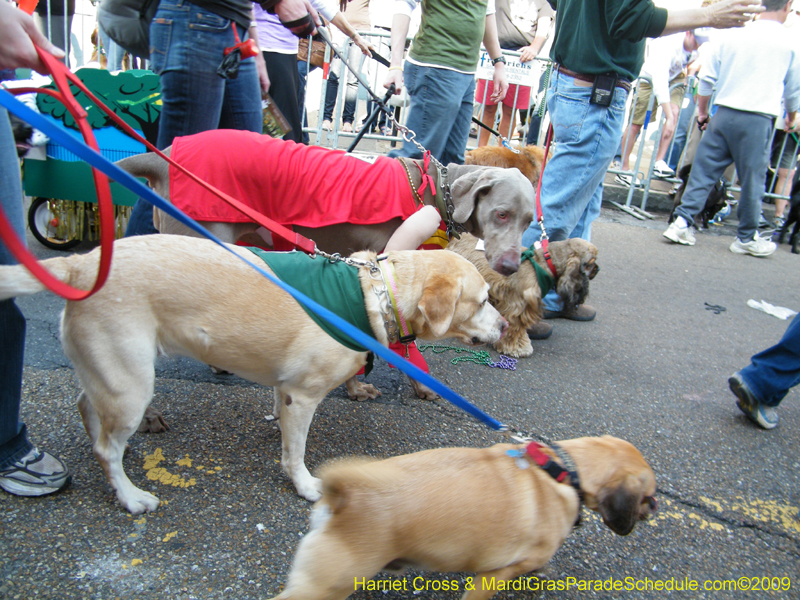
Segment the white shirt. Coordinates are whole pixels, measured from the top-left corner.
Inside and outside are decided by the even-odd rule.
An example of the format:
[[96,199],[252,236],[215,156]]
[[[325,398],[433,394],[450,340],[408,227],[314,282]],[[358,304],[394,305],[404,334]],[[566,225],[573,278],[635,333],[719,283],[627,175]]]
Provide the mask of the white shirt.
[[641,69],[641,74],[647,76],[651,79],[654,91],[658,104],[670,103],[670,82],[682,72],[697,56],[696,52],[684,50],[685,32],[674,34],[650,40],[648,46],[648,56]]
[[800,106],[800,54],[789,30],[777,21],[760,19],[747,24],[744,28],[720,31],[710,43],[708,55],[704,60],[699,75],[698,94],[709,97],[716,89],[715,104],[738,110],[758,113],[777,118],[782,113],[781,98],[785,101],[786,111],[796,111]]

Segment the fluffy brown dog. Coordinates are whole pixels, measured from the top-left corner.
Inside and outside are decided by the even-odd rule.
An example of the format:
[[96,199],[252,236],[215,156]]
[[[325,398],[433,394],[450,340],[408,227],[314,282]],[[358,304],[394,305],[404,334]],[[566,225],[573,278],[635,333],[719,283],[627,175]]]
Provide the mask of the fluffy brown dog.
[[508,168],[515,167],[531,182],[535,190],[538,186],[544,154],[544,149],[534,145],[529,145],[518,148],[518,153],[504,146],[486,146],[477,148],[467,152],[465,156],[465,164]]
[[[184,236],[154,235],[124,238],[115,242],[113,265],[108,281],[98,293],[80,302],[67,302],[61,321],[61,343],[83,387],[77,403],[95,454],[122,506],[134,514],[157,509],[160,499],[135,486],[125,474],[122,459],[127,440],[136,430],[153,395],[155,381],[154,362],[160,352],[191,357],[263,385],[274,386],[275,417],[279,419],[282,437],[282,467],[302,497],[315,501],[321,498],[321,482],[312,476],[303,462],[307,436],[316,408],[328,392],[355,375],[366,362],[368,352],[347,348],[323,330],[293,298],[233,254],[259,261],[248,249],[232,246],[229,252],[212,242]],[[453,253],[408,251],[388,253],[387,263],[394,265],[397,308],[420,338],[434,340],[455,337],[470,345],[494,342],[502,335],[506,322],[488,302],[488,286],[472,264]],[[341,290],[322,277],[315,289],[346,294],[348,309],[360,304],[372,335],[386,346],[391,335],[384,318],[392,318],[381,304],[379,292],[385,296],[380,275],[375,280],[368,266],[354,267],[343,275],[349,285]],[[88,290],[98,271],[99,249],[88,254],[48,259],[43,263],[56,278]],[[45,287],[22,266],[0,266],[0,299],[33,294]],[[302,253],[286,253],[294,270],[313,282],[316,265]],[[363,261],[375,262],[375,252],[355,255]]]
[[[475,265],[490,286],[490,301],[510,324],[507,332],[494,346],[498,352],[514,357],[528,357],[534,352],[526,330],[541,320],[543,315],[542,294],[534,265],[528,260],[523,260],[518,271],[510,276],[505,276],[493,271],[487,262],[483,251],[476,249],[477,238],[468,234],[450,243],[447,249],[463,256]],[[598,251],[594,245],[582,239],[576,238],[564,241],[550,242],[549,249],[558,276],[554,285],[556,291],[564,302],[564,310],[568,312],[584,302],[589,292],[589,281],[594,278],[599,270],[596,260]],[[549,275],[549,270],[541,250],[535,250],[533,259]]]
[[[567,482],[559,483],[529,458],[514,458],[507,453],[526,449],[525,445],[500,444],[486,449],[449,448],[429,450],[379,461],[350,460],[322,468],[323,496],[311,515],[311,530],[299,545],[285,591],[276,598],[283,600],[340,599],[352,594],[358,582],[365,586],[381,569],[409,566],[435,572],[476,572],[475,589],[464,593],[463,600],[489,599],[502,583],[544,566],[564,542],[581,512],[578,492]],[[648,518],[655,509],[656,476],[635,446],[623,440],[605,435],[598,438],[579,438],[558,443],[574,463],[586,506],[600,514],[606,525],[619,535],[628,535],[638,521]],[[564,465],[553,450],[545,447],[542,451],[555,462]]]

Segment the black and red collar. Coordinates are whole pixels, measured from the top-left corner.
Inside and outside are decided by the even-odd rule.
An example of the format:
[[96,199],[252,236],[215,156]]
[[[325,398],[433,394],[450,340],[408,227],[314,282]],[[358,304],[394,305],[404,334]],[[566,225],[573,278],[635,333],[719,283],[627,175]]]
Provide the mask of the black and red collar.
[[[577,492],[580,504],[584,502],[584,493],[580,486],[580,481],[578,475],[577,469],[568,453],[562,448],[555,443],[551,443],[549,448],[553,450],[564,465],[562,466],[556,462],[542,450],[549,447],[537,442],[531,442],[524,448],[524,453],[534,462],[559,483],[564,483],[565,478],[569,477],[569,483]],[[579,506],[578,515],[574,525],[576,527],[580,525],[581,519],[580,505]]]

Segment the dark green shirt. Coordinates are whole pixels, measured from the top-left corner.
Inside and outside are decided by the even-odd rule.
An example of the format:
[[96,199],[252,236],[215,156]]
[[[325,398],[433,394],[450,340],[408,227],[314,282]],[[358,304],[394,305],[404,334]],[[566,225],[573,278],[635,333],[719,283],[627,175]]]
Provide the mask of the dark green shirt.
[[666,27],[668,13],[666,9],[657,7],[649,0],[547,0],[556,11],[555,36],[550,58],[565,68],[578,73],[592,75],[614,72],[620,77],[630,80],[637,79],[643,63],[646,37],[659,37]]

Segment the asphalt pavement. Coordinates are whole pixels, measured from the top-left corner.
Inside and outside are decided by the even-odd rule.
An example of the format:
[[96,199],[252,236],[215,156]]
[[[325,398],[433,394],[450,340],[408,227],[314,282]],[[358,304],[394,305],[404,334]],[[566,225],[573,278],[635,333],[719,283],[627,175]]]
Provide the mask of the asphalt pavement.
[[[589,303],[597,308],[597,318],[589,324],[557,320],[550,340],[534,342],[534,355],[505,370],[465,361],[454,364],[455,351],[425,352],[434,376],[498,419],[544,442],[607,433],[635,443],[653,468],[658,481],[658,514],[625,537],[616,536],[589,510],[545,571],[546,583],[530,583],[556,591],[502,591],[496,598],[800,598],[800,397],[794,389],[779,408],[779,428],[763,432],[739,412],[726,381],[754,353],[777,342],[789,323],[747,306],[749,298],[800,311],[800,258],[783,245],[767,260],[730,253],[735,221],[699,234],[694,248],[672,245],[663,238],[669,197],[654,193],[647,204],[655,219],[639,220],[606,203],[592,231],[601,270],[592,285]],[[58,342],[58,316],[64,302],[47,293],[18,300],[29,321],[22,415],[35,443],[61,456],[74,472],[71,486],[62,493],[33,500],[0,493],[0,598],[185,599],[268,598],[282,590],[297,544],[307,531],[310,504],[299,497],[280,469],[280,434],[271,417],[272,391],[231,376],[213,375],[207,367],[186,359],[160,358],[154,402],[173,428],[165,434],[134,434],[124,466],[133,482],[163,499],[158,511],[134,518],[119,507],[95,459],[74,403],[80,388]],[[333,391],[318,409],[308,438],[307,463],[313,469],[329,459],[346,455],[390,456],[443,446],[488,446],[503,439],[445,401],[429,402],[416,399],[404,377],[380,360],[369,380],[384,392],[376,401],[351,402],[342,387]],[[358,592],[353,598],[458,598],[461,592],[430,591],[445,581],[462,585],[469,574],[410,573],[398,577],[408,591]],[[623,190],[608,185],[605,198],[624,201]],[[41,256],[55,255],[30,238],[31,247]]]

